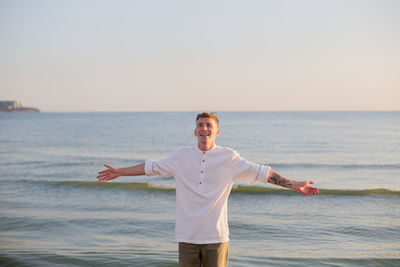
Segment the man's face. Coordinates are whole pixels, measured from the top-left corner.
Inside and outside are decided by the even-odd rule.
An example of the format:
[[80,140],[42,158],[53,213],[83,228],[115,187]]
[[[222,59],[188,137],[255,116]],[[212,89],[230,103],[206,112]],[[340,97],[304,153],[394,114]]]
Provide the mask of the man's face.
[[209,142],[213,143],[215,142],[215,138],[219,135],[220,131],[219,132],[218,126],[215,120],[211,118],[199,118],[196,123],[196,127],[194,133],[197,138],[199,143],[209,143]]

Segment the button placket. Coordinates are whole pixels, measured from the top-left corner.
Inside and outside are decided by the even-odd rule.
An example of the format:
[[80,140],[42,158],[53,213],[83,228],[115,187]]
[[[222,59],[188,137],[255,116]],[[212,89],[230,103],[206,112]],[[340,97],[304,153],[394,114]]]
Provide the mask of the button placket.
[[199,184],[201,185],[203,183],[204,179],[205,172],[206,158],[206,154],[207,153],[203,152],[201,163],[200,170],[200,175]]

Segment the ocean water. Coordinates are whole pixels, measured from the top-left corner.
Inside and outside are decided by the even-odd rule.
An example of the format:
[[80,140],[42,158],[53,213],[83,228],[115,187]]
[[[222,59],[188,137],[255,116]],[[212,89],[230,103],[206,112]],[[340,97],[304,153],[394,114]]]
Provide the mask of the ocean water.
[[[177,245],[174,238],[175,210],[174,178],[150,177],[123,177],[108,183],[97,182],[97,172],[104,169],[103,162],[120,167],[134,165],[150,158],[155,159],[169,155],[178,147],[197,144],[193,133],[196,113],[188,112],[164,113],[0,113],[0,266],[177,266]],[[237,184],[230,195],[228,211],[231,236],[229,266],[400,266],[400,112],[219,112],[221,133],[216,144],[233,148],[248,160],[267,165],[284,175],[297,180],[312,179],[321,190],[320,195],[309,197],[272,185],[258,183],[250,185]]]

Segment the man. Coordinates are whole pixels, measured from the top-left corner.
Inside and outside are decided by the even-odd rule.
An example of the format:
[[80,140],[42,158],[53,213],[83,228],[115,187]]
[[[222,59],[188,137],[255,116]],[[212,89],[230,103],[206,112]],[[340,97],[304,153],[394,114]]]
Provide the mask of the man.
[[229,232],[227,218],[227,200],[234,182],[239,181],[246,183],[252,183],[256,181],[267,182],[295,190],[305,195],[313,195],[318,193],[318,189],[309,185],[314,183],[310,181],[297,182],[282,176],[269,167],[253,163],[241,158],[237,152],[228,148],[217,146],[214,141],[220,133],[218,126],[219,121],[216,114],[205,112],[197,115],[194,134],[197,138],[197,146],[180,148],[168,157],[157,160],[148,160],[144,163],[126,168],[118,168],[105,164],[106,170],[99,172],[98,181],[109,181],[120,176],[155,175],[160,175],[165,177],[174,176],[176,188],[176,226],[175,231],[176,239],[179,243],[179,260],[180,266],[227,266],[229,246]]

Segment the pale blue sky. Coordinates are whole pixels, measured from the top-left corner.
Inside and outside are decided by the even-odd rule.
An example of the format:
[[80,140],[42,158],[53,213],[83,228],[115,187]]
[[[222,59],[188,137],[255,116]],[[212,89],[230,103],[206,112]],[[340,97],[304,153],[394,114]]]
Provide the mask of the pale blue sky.
[[213,111],[236,110],[400,110],[400,0],[354,0],[230,1],[164,1],[46,0],[0,0],[0,100],[20,100],[26,106],[33,106],[45,111],[192,111],[209,110]]

